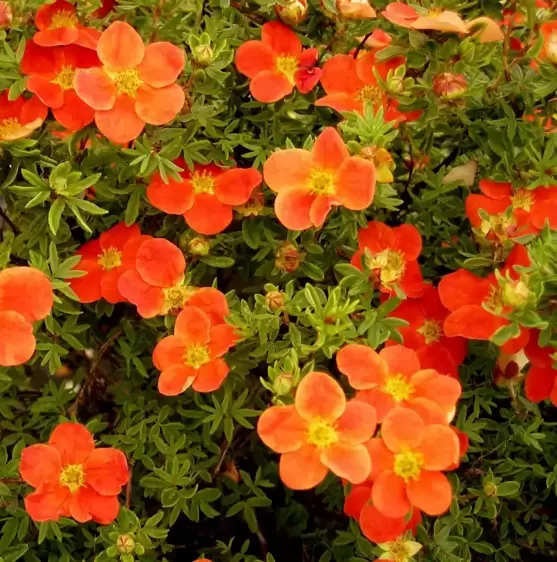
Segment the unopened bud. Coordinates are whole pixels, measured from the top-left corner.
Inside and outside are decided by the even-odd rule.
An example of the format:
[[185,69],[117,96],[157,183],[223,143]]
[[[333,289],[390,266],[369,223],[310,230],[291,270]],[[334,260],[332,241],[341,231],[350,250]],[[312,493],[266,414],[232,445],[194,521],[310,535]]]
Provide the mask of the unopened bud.
[[286,24],[291,26],[295,26],[301,23],[307,17],[308,7],[307,0],[291,0],[284,4],[275,4],[275,11],[278,17]]
[[467,88],[467,81],[463,75],[448,73],[441,73],[433,77],[433,92],[440,97],[449,100],[455,100],[462,97]]
[[213,60],[214,52],[213,48],[209,45],[205,44],[201,44],[193,49],[193,55],[196,62],[203,66],[208,66]]
[[275,266],[278,270],[288,273],[294,272],[300,265],[302,256],[294,244],[285,241],[279,248],[276,253]]
[[211,242],[207,239],[203,237],[199,236],[191,239],[188,243],[187,248],[189,253],[193,255],[200,256],[207,256],[210,252],[211,246]]
[[293,384],[293,378],[291,373],[282,373],[277,377],[273,383],[273,390],[277,395],[281,396],[287,394],[292,390]]
[[246,217],[251,216],[256,216],[260,215],[264,208],[264,195],[260,189],[256,189],[245,204],[233,207],[235,211]]
[[484,493],[489,497],[493,497],[497,496],[497,486],[492,482],[489,482],[489,481],[484,484],[483,489]]
[[265,296],[265,302],[267,307],[273,312],[277,311],[284,306],[285,302],[284,294],[279,291],[269,291]]
[[526,284],[522,281],[505,283],[503,290],[503,302],[515,309],[521,309],[531,300],[532,293]]
[[135,540],[131,536],[123,534],[119,536],[116,541],[116,546],[117,550],[121,553],[133,553],[135,546]]
[[360,156],[365,159],[370,160],[375,164],[376,170],[376,178],[379,183],[389,183],[394,180],[393,171],[395,168],[395,164],[392,156],[385,148],[369,147],[365,147],[360,151]]
[[0,29],[8,28],[11,24],[13,19],[13,14],[12,9],[9,3],[1,0],[0,5]]

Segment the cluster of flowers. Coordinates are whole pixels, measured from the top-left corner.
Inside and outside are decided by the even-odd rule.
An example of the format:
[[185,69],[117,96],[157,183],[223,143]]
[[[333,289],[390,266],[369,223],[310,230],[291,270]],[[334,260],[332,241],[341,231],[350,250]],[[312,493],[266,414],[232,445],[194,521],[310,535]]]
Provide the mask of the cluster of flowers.
[[[350,386],[357,391],[355,398],[348,401],[339,383],[330,374],[311,372],[303,378],[296,391],[294,405],[272,406],[260,416],[257,428],[258,434],[265,444],[281,455],[279,465],[280,478],[288,487],[298,490],[309,489],[321,483],[329,471],[352,485],[346,501],[346,512],[359,520],[364,534],[376,542],[392,541],[419,522],[420,510],[429,515],[439,515],[449,508],[452,496],[451,486],[443,472],[457,468],[468,442],[455,428],[450,426],[461,391],[460,383],[456,379],[442,375],[432,369],[422,369],[416,351],[402,346],[388,346],[378,354],[366,345],[350,344],[340,350],[337,356],[337,365],[340,372],[347,376]],[[380,428],[380,437],[374,437],[378,423]]]
[[181,110],[185,100],[185,92],[176,82],[185,65],[185,55],[181,49],[167,42],[156,42],[145,46],[139,34],[126,22],[113,22],[103,33],[79,24],[74,5],[64,0],[57,0],[53,3],[41,6],[36,12],[35,23],[38,30],[31,40],[27,41],[20,66],[21,72],[27,76],[27,89],[35,95],[28,100],[21,97],[9,102],[6,90],[0,98],[0,140],[13,140],[26,136],[42,125],[50,108],[56,121],[69,132],[78,130],[94,121],[100,132],[114,143],[125,143],[139,137],[146,124],[161,125],[172,121]]

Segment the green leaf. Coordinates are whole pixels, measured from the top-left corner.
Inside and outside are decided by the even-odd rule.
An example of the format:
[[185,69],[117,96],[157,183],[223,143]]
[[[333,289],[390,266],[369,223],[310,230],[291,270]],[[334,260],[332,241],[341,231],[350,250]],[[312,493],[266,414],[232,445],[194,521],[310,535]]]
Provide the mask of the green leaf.
[[137,189],[133,191],[131,196],[126,207],[124,218],[126,226],[130,226],[134,224],[137,218],[139,211],[140,198],[141,196],[140,191]]
[[503,497],[510,496],[515,494],[519,491],[520,487],[519,483],[515,481],[510,481],[508,482],[504,482],[497,485],[497,497]]
[[200,261],[210,266],[218,268],[224,268],[231,267],[235,262],[234,258],[222,256],[214,256],[211,255],[207,256],[200,257]]
[[65,208],[65,201],[61,198],[57,198],[51,206],[48,213],[48,222],[51,232],[55,235],[57,234],[60,224],[61,217]]

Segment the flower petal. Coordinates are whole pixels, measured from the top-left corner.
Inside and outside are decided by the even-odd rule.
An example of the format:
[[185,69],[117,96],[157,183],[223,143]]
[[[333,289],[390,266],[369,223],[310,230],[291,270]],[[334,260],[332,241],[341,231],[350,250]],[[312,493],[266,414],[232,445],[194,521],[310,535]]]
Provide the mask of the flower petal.
[[327,126],[317,138],[311,150],[311,154],[314,166],[319,168],[333,170],[339,170],[344,162],[350,156],[347,148],[342,138],[336,129]]
[[[225,354],[230,348],[236,344],[237,338],[234,327],[227,324],[221,324],[216,326],[212,326],[210,330],[210,342],[208,346],[212,358],[219,357]],[[190,300],[188,304],[192,305]]]
[[100,284],[104,272],[96,260],[87,259],[83,259],[72,269],[79,271],[85,271],[87,275],[77,278],[70,279],[70,287],[76,294],[81,303],[90,303],[99,300],[102,296]]
[[100,494],[105,496],[116,495],[120,493],[123,487],[128,481],[130,476],[126,457],[122,451],[114,448],[98,448],[92,451],[84,465],[85,478],[88,485],[89,485]]
[[378,475],[384,472],[389,472],[393,470],[394,462],[394,455],[386,446],[382,438],[371,438],[365,445],[370,455],[372,465],[372,469],[368,478],[373,481],[378,477]]
[[257,74],[250,82],[250,91],[254,99],[263,103],[273,103],[282,99],[292,93],[294,86],[282,72],[266,70]]
[[212,235],[217,234],[225,230],[231,224],[233,217],[233,212],[231,206],[221,203],[216,196],[207,193],[195,194],[195,200],[193,205],[189,210],[184,213],[184,219],[190,228],[201,234],[208,235]]
[[137,271],[145,282],[151,285],[159,287],[171,287],[175,285],[183,278],[186,267],[186,262],[182,251],[175,245],[163,238],[155,238],[143,242],[139,248],[136,258],[136,265]]
[[286,406],[273,406],[263,412],[258,421],[257,428],[257,433],[265,445],[278,453],[286,453],[298,450],[307,441],[307,422],[302,419],[297,412],[294,406],[288,405]]
[[496,316],[478,305],[468,305],[460,308],[451,313],[446,319],[444,325],[445,334],[449,337],[456,336],[461,336],[469,339],[488,340],[493,336],[498,329],[508,324],[510,322],[504,318]]
[[372,486],[366,483],[363,484],[350,486],[350,492],[346,495],[343,509],[345,514],[356,519],[359,519],[363,507],[370,502]]
[[446,476],[439,472],[422,471],[418,480],[410,480],[406,486],[408,497],[412,505],[431,516],[440,515],[449,509],[453,494],[451,486]]
[[489,296],[491,283],[488,278],[479,278],[469,271],[464,269],[460,269],[442,277],[438,287],[439,292],[439,296],[444,307],[451,311],[454,311],[466,305],[480,305]]
[[226,297],[222,292],[212,287],[201,287],[203,288],[198,288],[188,300],[188,304],[199,308],[205,312],[210,319],[213,326],[224,323],[226,317],[230,315],[228,304]]
[[212,392],[216,390],[221,386],[229,372],[230,369],[224,360],[217,358],[199,368],[197,377],[195,379],[192,386],[195,391],[200,392]]
[[262,183],[262,175],[255,168],[234,168],[226,171],[215,179],[215,194],[221,203],[228,205],[240,205],[246,203],[250,197],[254,189]]
[[420,369],[419,361],[416,352],[413,350],[400,345],[385,347],[379,354],[379,358],[385,362],[388,368],[388,373],[396,375],[400,374],[407,378],[409,378]]
[[409,500],[406,491],[406,485],[403,479],[392,472],[388,471],[379,474],[373,485],[372,496],[373,505],[377,508],[379,512],[388,517],[405,517],[411,509],[412,505]]
[[27,90],[37,95],[41,102],[51,108],[63,106],[64,101],[64,93],[59,85],[51,82],[40,77],[32,76],[27,78],[26,86]]
[[176,46],[168,42],[155,42],[146,47],[143,59],[137,68],[143,82],[154,88],[161,88],[173,84],[184,70],[185,60],[185,55],[183,50]]
[[135,111],[138,117],[148,124],[155,125],[161,125],[166,124],[173,120],[183,108],[185,101],[185,92],[178,84],[174,84],[161,88],[153,88],[144,83],[137,91],[135,102]]
[[39,488],[46,482],[57,482],[62,466],[60,452],[55,448],[46,444],[37,444],[23,448],[21,455],[21,460],[19,466],[19,472],[24,481],[31,486],[35,488]]
[[325,222],[326,218],[333,206],[341,204],[340,198],[333,196],[317,196],[311,205],[310,210],[310,220],[313,226],[317,228],[321,228]]
[[433,370],[421,370],[412,375],[411,382],[414,388],[413,398],[423,398],[428,399],[438,404],[447,413],[455,408],[462,391],[462,388],[458,380],[440,374]]
[[406,520],[404,516],[398,517],[388,517],[382,514],[374,505],[367,503],[362,509],[360,514],[359,521],[360,527],[365,537],[369,540],[376,543],[382,543],[394,540],[403,535],[406,528]]
[[351,400],[346,403],[346,408],[344,412],[337,421],[336,426],[337,435],[342,443],[353,445],[359,445],[369,440],[375,432],[377,425],[377,416],[374,408],[363,401]]
[[235,59],[236,66],[239,72],[249,78],[253,78],[262,71],[274,71],[276,67],[275,62],[275,58],[269,46],[265,45],[262,41],[256,41],[252,40],[244,43],[236,50]]
[[336,475],[347,480],[352,483],[357,484],[364,482],[368,477],[371,470],[371,462],[368,450],[364,445],[352,445],[341,442],[337,442],[328,447],[321,450],[320,461]]
[[136,113],[133,99],[126,95],[120,95],[111,109],[104,111],[96,111],[95,116],[95,121],[99,131],[111,141],[118,144],[124,144],[135,139],[140,135],[144,128],[145,123]]
[[423,438],[425,425],[423,419],[414,411],[408,408],[398,407],[390,411],[383,422],[381,434],[386,446],[394,453],[417,447],[421,442]]
[[397,250],[402,251],[406,261],[413,261],[417,260],[422,250],[422,239],[419,230],[414,226],[409,224],[405,224],[394,228],[393,232],[396,238],[395,246]]
[[367,208],[372,202],[375,194],[376,176],[375,166],[371,161],[356,157],[349,157],[342,164],[337,181],[336,193],[342,200],[345,207],[351,210],[362,210]]
[[186,344],[184,338],[174,335],[161,339],[154,348],[152,356],[153,362],[156,368],[162,371],[174,365],[180,364],[184,364],[184,358],[186,351]]
[[302,44],[300,40],[293,30],[279,21],[266,22],[262,27],[262,42],[276,55],[286,56],[299,55],[302,51]]
[[164,305],[164,296],[161,287],[154,287],[146,283],[137,272],[133,271],[126,271],[119,276],[118,283],[118,289],[121,295],[128,301],[136,306],[139,314],[144,318],[152,318],[162,313]]
[[59,518],[64,507],[69,501],[71,497],[71,493],[67,487],[63,487],[56,483],[56,484],[42,488],[41,491],[37,491],[26,496],[24,500],[26,510],[31,519],[36,522],[51,521],[57,521]]
[[175,324],[174,331],[175,335],[185,340],[189,344],[196,344],[205,345],[209,343],[210,339],[210,328],[211,326],[209,317],[200,309],[190,305],[188,305],[179,313]]
[[281,190],[278,194],[275,200],[275,213],[281,224],[290,230],[304,230],[313,226],[310,216],[311,208],[316,198],[308,189],[299,187],[292,187]]
[[263,172],[264,181],[269,187],[269,188],[277,193],[284,189],[296,187],[302,188],[307,185],[312,168],[312,160],[310,151],[299,149],[288,149],[275,152],[267,159],[264,165]]
[[97,53],[102,64],[114,71],[136,68],[142,61],[145,54],[145,49],[143,41],[141,37],[133,27],[127,23],[122,21],[114,21],[102,34],[97,45]]
[[81,100],[94,110],[109,110],[113,108],[116,102],[117,96],[117,92],[115,84],[102,68],[77,69],[73,83],[75,91]]
[[89,431],[85,426],[78,423],[65,422],[58,425],[51,434],[48,444],[54,447],[60,452],[62,465],[75,464],[83,464],[87,459],[94,449],[94,442],[93,437]]
[[424,457],[424,462],[423,469],[433,471],[444,470],[460,460],[460,447],[458,437],[451,427],[444,425],[427,425],[423,432],[423,439],[416,451],[421,452]]
[[364,390],[358,391],[356,395],[356,399],[364,402],[370,405],[375,409],[378,423],[382,423],[388,413],[398,405],[398,404],[391,395],[385,392],[379,387],[374,387]]
[[113,522],[116,518],[120,510],[120,505],[118,499],[115,495],[105,496],[100,494],[88,485],[79,489],[77,493],[72,499],[70,506],[71,513],[75,517],[74,513],[79,509],[88,516],[86,520],[91,519],[102,525],[107,525]]
[[388,373],[388,367],[385,361],[370,347],[358,344],[349,344],[342,348],[336,355],[337,366],[341,373],[347,376],[350,385],[354,388],[359,390],[371,388],[382,384]]
[[66,90],[63,97],[64,99],[62,107],[52,109],[53,115],[57,122],[65,128],[71,131],[76,131],[88,125],[93,122],[95,115],[94,110],[78,97],[74,90]]
[[182,215],[193,206],[195,199],[191,182],[187,180],[178,181],[170,177],[168,179],[168,183],[165,183],[159,175],[157,178],[153,179],[147,188],[146,194],[149,201],[154,207],[168,214]]
[[327,374],[320,372],[311,372],[303,378],[296,391],[295,402],[296,409],[302,418],[310,422],[315,419],[327,421],[334,421],[341,417],[345,410],[346,406],[346,398],[342,389],[336,380]]
[[527,399],[533,402],[539,402],[549,398],[554,386],[557,375],[557,371],[551,368],[532,366],[529,370],[525,380],[524,390]]
[[279,464],[279,472],[282,482],[288,487],[294,490],[308,490],[316,486],[322,482],[328,473],[328,468],[321,463],[319,450],[315,447],[307,445],[295,451],[283,454],[280,459]]
[[167,396],[177,396],[183,392],[192,385],[197,375],[197,371],[185,365],[178,365],[176,364],[164,370],[159,377],[158,382],[158,389],[161,394]]

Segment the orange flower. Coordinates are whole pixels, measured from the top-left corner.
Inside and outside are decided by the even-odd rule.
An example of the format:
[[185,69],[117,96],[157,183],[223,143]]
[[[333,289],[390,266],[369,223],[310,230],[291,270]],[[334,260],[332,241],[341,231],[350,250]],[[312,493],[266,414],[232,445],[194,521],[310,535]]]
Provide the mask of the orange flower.
[[438,423],[447,423],[454,413],[456,405],[461,393],[460,383],[455,379],[441,375],[433,369],[421,369],[419,360],[415,351],[399,345],[386,347],[379,354],[367,346],[356,344],[348,344],[337,353],[337,365],[340,372],[346,375],[351,386],[359,391],[356,398],[372,405],[376,409],[378,422],[382,422],[390,411],[401,405],[414,409]]
[[369,4],[368,0],[337,0],[337,8],[341,15],[347,19],[372,19],[376,17],[376,13],[372,6]]
[[481,43],[503,40],[504,35],[495,21],[486,17],[480,17],[465,23],[456,12],[434,7],[428,10],[411,6],[398,2],[391,2],[382,13],[385,18],[396,25],[417,30],[431,30],[455,33],[465,35],[478,31],[478,35]]
[[175,83],[184,68],[185,60],[184,52],[179,48],[167,42],[156,42],[145,47],[140,35],[126,22],[116,21],[103,32],[98,42],[97,53],[103,66],[99,68],[79,69],[75,73],[74,87],[78,96],[95,111],[95,121],[98,128],[108,139],[116,143],[124,143],[135,139],[141,134],[146,123],[153,125],[163,125],[173,120],[184,105],[185,97],[183,89]]
[[136,246],[128,246],[129,250],[125,252],[125,247],[128,242],[141,237],[139,226],[133,225],[129,227],[123,223],[119,223],[107,231],[101,234],[99,238],[86,243],[75,253],[83,258],[73,269],[86,272],[85,276],[72,279],[70,285],[82,303],[90,303],[103,298],[112,303],[124,302],[126,300],[118,288],[118,281],[123,272],[133,266],[129,261],[129,256]]
[[251,79],[250,84],[250,92],[255,99],[264,103],[273,103],[291,94],[295,85],[303,95],[312,90],[318,82],[321,75],[320,69],[314,67],[318,59],[318,51],[314,48],[302,50],[302,43],[296,34],[287,26],[277,21],[272,21],[262,25],[262,41],[252,40],[241,45],[236,52],[235,63],[239,72]]
[[123,297],[136,306],[139,314],[145,318],[151,318],[158,315],[177,314],[186,304],[200,308],[210,317],[212,324],[224,323],[224,318],[230,314],[226,298],[220,291],[212,287],[196,288],[185,284],[186,261],[181,250],[166,239],[143,236],[132,240],[124,248],[128,269],[121,274],[118,280],[118,289]]
[[335,129],[328,127],[318,136],[311,151],[300,149],[287,149],[273,153],[265,163],[263,172],[265,181],[270,188],[278,194],[275,201],[275,212],[280,222],[288,229],[299,230],[322,226],[332,206],[340,205],[352,210],[363,210],[372,203],[375,192],[375,167],[372,162],[359,157],[351,156],[340,135]]
[[397,407],[388,414],[382,425],[381,438],[371,440],[368,447],[376,475],[372,491],[373,506],[382,514],[391,517],[405,517],[414,507],[430,515],[440,515],[449,509],[452,497],[452,488],[447,478],[441,471],[445,470],[459,459],[460,450],[457,435],[449,426],[438,424],[427,425],[419,414],[409,408]]
[[413,509],[409,520],[406,516],[396,517],[388,517],[382,514],[371,502],[372,497],[373,481],[359,485],[351,486],[350,491],[345,499],[344,506],[344,513],[358,521],[363,534],[369,540],[376,543],[382,543],[394,540],[403,535],[409,530],[415,536],[417,527],[422,521],[421,512],[417,509]]
[[100,62],[95,51],[74,45],[59,47],[46,48],[37,46],[34,42],[27,42],[23,58],[20,64],[21,71],[30,76],[27,80],[27,89],[35,94],[44,104],[52,109],[55,119],[64,127],[72,131],[80,129],[92,122],[94,118],[94,111],[77,96],[73,87],[73,79],[77,68],[87,68],[98,66]]
[[204,165],[195,164],[194,171],[190,172],[182,159],[178,159],[173,163],[187,170],[180,173],[182,180],[177,181],[170,177],[165,184],[159,173],[155,173],[147,189],[147,197],[153,206],[166,213],[183,215],[186,222],[190,228],[204,235],[212,235],[222,232],[233,220],[233,207],[247,202],[255,188],[261,184],[261,174],[253,168],[237,168],[223,169],[214,164]]
[[[471,194],[466,199],[466,214],[473,227],[477,228],[490,240],[507,240],[538,233],[544,227],[546,219],[551,229],[557,230],[557,186],[539,187],[531,190],[523,188],[513,189],[510,183],[483,179],[478,183],[482,194]],[[482,218],[479,210],[484,210],[489,216],[489,220]]]
[[216,390],[221,386],[229,371],[229,367],[221,357],[234,345],[237,339],[233,327],[226,324],[212,325],[209,316],[199,308],[188,305],[178,314],[174,329],[174,335],[163,338],[157,345],[153,352],[153,363],[161,372],[158,383],[158,389],[161,394],[168,396],[175,396],[180,394],[190,387],[199,392],[211,392]]
[[393,228],[377,221],[372,221],[364,228],[360,229],[358,235],[359,247],[351,259],[351,264],[362,271],[362,257],[366,267],[371,271],[371,278],[382,292],[392,294],[397,286],[409,297],[413,298],[421,296],[425,289],[420,267],[417,261],[422,248],[422,243],[420,234],[416,227],[406,224]]
[[44,4],[38,8],[35,17],[35,24],[39,31],[34,34],[33,41],[38,45],[44,47],[49,47],[74,44],[90,49],[95,49],[99,38],[100,34],[97,30],[85,27],[78,23],[75,6],[64,0],[57,0],[51,4]]
[[[521,301],[528,298],[529,289],[520,279],[520,274],[515,270],[515,266],[530,266],[530,261],[527,250],[522,245],[515,245],[504,266],[500,271],[503,277],[509,277],[510,281],[506,281],[504,286],[499,285],[494,273],[484,278],[477,277],[468,270],[460,269],[445,276],[441,280],[438,288],[441,301],[446,308],[451,311],[444,323],[445,335],[449,337],[460,336],[470,339],[489,340],[498,329],[511,323],[505,316],[516,308],[520,308]],[[506,353],[514,353],[522,349],[528,341],[529,335],[528,329],[522,328],[519,336],[508,341],[500,348]]]
[[92,434],[82,424],[66,422],[58,425],[52,433],[47,444],[38,444],[27,447],[22,451],[19,469],[22,479],[37,490],[25,497],[25,509],[34,521],[56,521],[61,517],[72,517],[77,521],[82,523],[93,520],[101,524],[109,524],[117,517],[120,507],[117,496],[129,479],[129,472],[125,455],[119,450],[112,448],[95,448]]
[[305,376],[297,388],[294,405],[271,407],[262,414],[257,425],[258,434],[264,443],[274,451],[281,454],[279,466],[280,477],[285,485],[296,490],[306,490],[316,486],[326,477],[328,470],[356,485],[366,480],[371,470],[369,452],[363,444],[370,439],[376,429],[376,414],[373,408],[364,402],[352,400],[347,402],[341,386],[329,375],[319,372],[312,372]]
[[390,70],[394,70],[405,63],[404,57],[396,57],[380,62],[376,60],[377,49],[356,60],[352,55],[338,54],[327,60],[323,68],[321,83],[327,95],[317,100],[315,106],[329,107],[338,111],[355,111],[362,114],[366,103],[370,103],[376,111],[381,106],[385,112],[384,117],[386,121],[395,121],[399,122],[416,120],[422,111],[405,113],[398,110],[398,102],[394,99],[390,98],[380,85],[375,74],[376,73],[385,81]]
[[8,142],[29,136],[35,130],[40,127],[46,118],[48,111],[47,107],[40,102],[39,98],[34,96],[27,100],[21,96],[12,101],[8,100],[8,90],[5,90],[0,93],[0,142]]
[[525,394],[527,399],[533,402],[539,402],[550,398],[553,405],[557,406],[557,369],[553,368],[557,361],[557,349],[550,347],[541,347],[538,342],[539,332],[533,332],[527,344],[524,349],[525,354],[531,364],[525,379],[524,388]]
[[[443,327],[444,321],[450,312],[442,305],[437,288],[431,285],[426,285],[423,295],[419,298],[402,301],[399,305],[389,316],[404,319],[409,325],[397,328],[403,337],[404,346],[416,351],[422,369],[434,369],[440,373],[458,378],[458,366],[465,360],[467,349],[467,341],[461,337],[446,338]],[[395,345],[394,340],[389,340],[385,345]]]
[[548,61],[553,64],[557,64],[557,21],[551,21],[541,25],[539,30],[541,35],[543,36],[543,45],[539,55],[539,60],[544,61]]
[[53,304],[53,292],[51,283],[47,276],[39,270],[29,267],[15,267],[0,271],[0,365],[5,367],[23,364],[31,358],[35,350],[36,342],[33,332],[33,323],[43,319],[50,314]]

